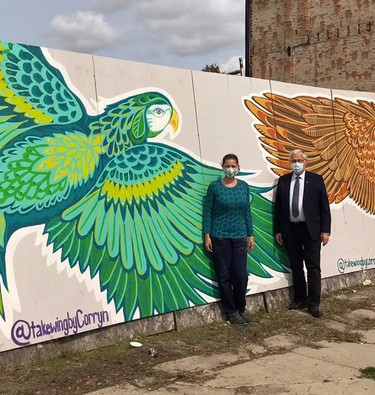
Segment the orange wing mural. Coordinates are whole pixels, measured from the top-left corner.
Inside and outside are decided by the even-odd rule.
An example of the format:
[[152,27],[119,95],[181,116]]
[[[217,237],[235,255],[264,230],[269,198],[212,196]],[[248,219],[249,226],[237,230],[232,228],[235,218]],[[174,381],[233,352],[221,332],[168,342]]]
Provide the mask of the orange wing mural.
[[339,203],[348,196],[368,213],[375,214],[375,103],[360,100],[356,103],[338,98],[331,100],[321,97],[298,96],[293,98],[289,98],[281,95],[267,93],[262,97],[254,97],[250,100],[244,99],[245,107],[262,123],[254,125],[261,135],[262,147],[268,152],[267,160],[275,166],[272,170],[278,175],[284,174],[290,170],[288,157],[291,150],[297,148],[304,150],[308,157],[307,169],[317,173],[324,177],[330,203]]

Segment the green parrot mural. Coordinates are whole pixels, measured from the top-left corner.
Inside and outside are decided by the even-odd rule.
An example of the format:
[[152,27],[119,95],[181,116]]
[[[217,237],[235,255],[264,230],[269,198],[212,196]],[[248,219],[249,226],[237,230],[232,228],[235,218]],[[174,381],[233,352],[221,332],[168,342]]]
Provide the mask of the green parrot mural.
[[[171,98],[156,89],[125,96],[122,100],[107,105],[101,113],[95,116],[89,115],[80,99],[68,86],[61,71],[49,63],[39,47],[1,42],[0,47],[0,185],[0,319],[7,320],[1,290],[8,289],[5,256],[8,240],[16,230],[33,225],[44,225],[44,231],[54,251],[61,250],[61,259],[68,261],[71,267],[78,267],[81,273],[89,271],[91,278],[98,276],[101,289],[106,295],[108,303],[113,301],[117,312],[122,311],[125,321],[131,320],[137,311],[141,317],[172,311],[207,303],[207,297],[218,297],[212,264],[203,250],[202,221],[203,200],[209,183],[221,176],[221,169],[201,162],[182,150],[152,139],[169,130],[177,131],[179,126],[179,113]],[[271,189],[249,185],[257,247],[248,257],[248,273],[265,278],[272,278],[272,271],[284,273],[288,272],[286,255],[274,245],[272,230],[273,203],[263,195]]]

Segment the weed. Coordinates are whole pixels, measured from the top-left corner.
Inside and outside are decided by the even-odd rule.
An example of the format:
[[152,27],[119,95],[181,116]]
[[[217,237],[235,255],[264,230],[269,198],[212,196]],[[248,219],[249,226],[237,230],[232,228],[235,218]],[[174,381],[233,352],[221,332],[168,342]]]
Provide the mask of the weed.
[[362,372],[362,377],[363,377],[375,380],[375,367],[371,366],[369,367],[365,367],[367,368],[360,369],[361,374]]

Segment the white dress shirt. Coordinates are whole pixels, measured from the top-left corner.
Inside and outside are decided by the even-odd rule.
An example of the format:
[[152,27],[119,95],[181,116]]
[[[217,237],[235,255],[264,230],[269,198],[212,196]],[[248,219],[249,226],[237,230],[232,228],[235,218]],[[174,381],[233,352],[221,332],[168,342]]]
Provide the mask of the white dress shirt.
[[[299,175],[295,175],[297,174],[293,173],[290,186],[289,212],[291,222],[305,222],[305,217],[303,209],[304,184],[305,182],[305,171],[304,171]],[[297,218],[293,217],[292,212],[292,205],[293,193],[295,182],[297,176],[300,177],[299,184],[299,198],[298,203],[299,215]]]

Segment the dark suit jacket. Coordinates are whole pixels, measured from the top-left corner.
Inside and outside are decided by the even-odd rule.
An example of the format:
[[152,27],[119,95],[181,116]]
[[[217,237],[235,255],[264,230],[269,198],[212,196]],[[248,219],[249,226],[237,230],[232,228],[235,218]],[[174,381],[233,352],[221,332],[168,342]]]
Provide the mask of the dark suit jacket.
[[[330,234],[331,230],[331,217],[329,203],[323,179],[320,175],[306,171],[305,174],[303,205],[304,213],[308,230],[311,236],[314,241],[319,240],[321,233],[326,233]],[[289,205],[290,189],[290,185],[292,177],[292,172],[279,178],[276,194],[274,218],[274,233],[281,233],[284,241],[288,234],[290,219]]]

